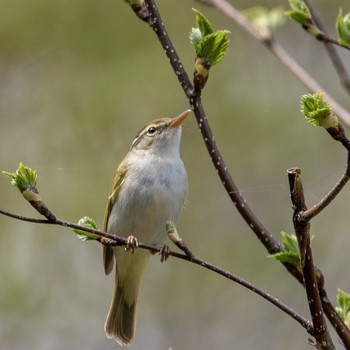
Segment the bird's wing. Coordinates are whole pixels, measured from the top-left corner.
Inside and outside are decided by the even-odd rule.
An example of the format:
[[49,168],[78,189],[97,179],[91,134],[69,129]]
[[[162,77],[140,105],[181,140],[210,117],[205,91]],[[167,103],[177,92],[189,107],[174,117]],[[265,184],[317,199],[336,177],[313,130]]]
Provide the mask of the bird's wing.
[[[124,181],[127,168],[126,166],[119,166],[117,169],[114,177],[112,183],[109,197],[108,198],[108,203],[105,211],[104,220],[103,230],[107,232],[108,230],[108,225],[111,212],[114,204],[117,200],[123,181]],[[114,260],[114,254],[112,246],[103,246],[103,255],[104,269],[106,274],[109,274],[113,270]],[[121,164],[125,164],[123,161]]]

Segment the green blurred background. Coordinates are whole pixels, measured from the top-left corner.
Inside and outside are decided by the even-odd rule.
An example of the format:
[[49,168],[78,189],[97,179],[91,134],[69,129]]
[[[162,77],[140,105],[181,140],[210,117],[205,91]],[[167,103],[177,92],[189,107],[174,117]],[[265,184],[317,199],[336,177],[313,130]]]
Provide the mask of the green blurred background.
[[[153,32],[137,18],[121,0],[84,1],[2,0],[0,4],[0,110],[1,170],[14,171],[20,162],[35,168],[39,175],[39,190],[46,203],[58,217],[75,222],[82,216],[92,216],[101,226],[109,186],[115,168],[127,151],[137,131],[149,120],[161,116],[173,116],[190,107]],[[299,97],[309,91],[260,44],[214,9],[206,8],[193,1],[159,1],[160,9],[169,33],[188,72],[192,72],[194,55],[187,36],[194,23],[193,7],[205,12],[215,28],[231,30],[229,55],[213,69],[203,95],[203,103],[222,153],[235,180],[251,207],[278,239],[281,229],[292,233],[291,212],[286,171],[291,166],[301,167],[308,205],[318,201],[342,174],[346,158],[344,150],[322,130],[308,125],[299,112]],[[93,242],[82,243],[68,230],[58,227],[28,224],[0,216],[0,348],[6,349],[116,349],[119,345],[105,338],[103,327],[111,298],[113,278],[104,276],[99,245]],[[137,334],[132,349],[308,349],[306,332],[291,319],[271,305],[245,289],[196,266],[173,259],[163,264],[154,256],[146,272],[139,299]],[[225,192],[207,155],[193,116],[184,124],[182,154],[188,170],[190,190],[187,204],[178,222],[178,230],[196,254],[233,272],[275,295],[304,315],[309,316],[304,291],[279,263],[266,258],[267,253],[237,213]],[[329,295],[334,301],[337,287],[350,291],[348,250],[350,246],[349,223],[349,189],[345,189],[332,206],[312,223],[314,258],[325,274]],[[276,33],[277,40],[340,102],[349,109],[349,97],[342,89],[322,45],[307,35],[294,23],[288,21]],[[0,177],[0,208],[28,216],[38,216],[4,177]],[[349,1],[314,0],[334,35],[334,23],[339,6],[350,12]],[[287,6],[287,1],[238,1],[231,1],[241,10],[257,4],[267,7]],[[339,50],[350,70],[349,53]]]

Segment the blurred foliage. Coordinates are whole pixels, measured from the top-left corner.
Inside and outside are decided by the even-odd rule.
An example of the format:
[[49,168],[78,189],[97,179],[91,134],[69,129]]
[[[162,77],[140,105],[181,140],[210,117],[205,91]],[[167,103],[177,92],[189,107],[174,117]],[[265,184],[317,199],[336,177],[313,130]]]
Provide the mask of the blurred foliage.
[[[127,151],[137,131],[150,119],[161,116],[175,116],[189,105],[154,34],[137,18],[123,1],[85,1],[1,0],[0,5],[0,60],[1,170],[15,169],[19,163],[29,164],[40,173],[40,194],[56,216],[75,222],[84,215],[96,218],[100,227],[114,169]],[[307,91],[264,47],[217,11],[189,1],[159,1],[160,11],[184,65],[191,73],[195,56],[187,38],[193,24],[193,6],[209,17],[214,28],[226,28],[231,31],[230,40],[231,50],[212,74],[203,94],[203,101],[217,141],[233,177],[252,208],[278,239],[280,230],[293,232],[286,169],[296,165],[301,168],[307,201],[310,205],[323,196],[343,172],[345,159],[343,150],[324,133],[320,133],[306,123],[299,111],[299,97]],[[112,292],[113,278],[104,277],[100,247],[94,242],[81,243],[70,230],[18,222],[0,216],[0,344],[3,349],[62,349],[66,348],[115,349],[117,345],[105,337],[103,327]],[[234,344],[235,349],[280,349],[287,343],[296,348],[305,348],[306,336],[303,330],[279,311],[251,293],[197,267],[172,259],[163,265],[155,255],[146,273],[140,295],[137,336],[133,349],[228,349]],[[176,226],[180,235],[195,253],[234,272],[264,288],[302,312],[307,310],[304,291],[279,265],[266,258],[266,252],[239,216],[225,193],[207,155],[194,118],[185,122],[181,152],[189,174],[190,191],[187,204]],[[346,215],[340,216],[348,205],[349,192],[346,188],[335,203],[312,223],[314,258],[325,274],[330,296],[335,299],[336,289],[350,290],[349,281],[343,278],[348,268],[347,251],[350,241]],[[276,29],[275,38],[341,102],[349,108],[349,99],[340,86],[322,45],[307,35],[294,23],[287,21],[284,27]],[[34,211],[13,188],[5,177],[0,177],[0,207],[28,216],[36,216]],[[339,6],[348,11],[348,1],[317,1],[318,9],[333,32]],[[279,1],[241,1],[233,2],[241,9],[259,5],[269,9],[284,4]]]

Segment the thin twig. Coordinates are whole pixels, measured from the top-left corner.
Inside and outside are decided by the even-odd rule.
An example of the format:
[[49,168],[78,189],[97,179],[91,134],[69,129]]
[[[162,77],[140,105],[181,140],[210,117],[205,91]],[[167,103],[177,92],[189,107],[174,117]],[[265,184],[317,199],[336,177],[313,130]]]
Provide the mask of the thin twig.
[[337,183],[321,201],[310,208],[306,210],[301,213],[300,214],[301,219],[305,221],[309,221],[314,217],[317,215],[331,203],[344,187],[346,185],[350,178],[348,174],[344,173]]
[[207,0],[203,3],[209,4],[215,7],[225,14],[228,17],[233,20],[249,33],[266,46],[271,52],[275,54],[284,65],[308,88],[313,92],[320,91],[324,91],[327,99],[332,106],[335,113],[349,128],[350,126],[350,115],[348,111],[344,109],[341,105],[328,94],[324,88],[320,85],[275,41],[272,35],[268,36],[264,35],[258,30],[231,4],[225,0]]
[[288,177],[290,185],[290,193],[293,207],[294,207],[293,221],[296,234],[298,238],[301,264],[303,271],[305,288],[308,300],[309,307],[314,329],[314,336],[317,342],[317,348],[334,350],[335,349],[334,345],[327,329],[327,326],[323,315],[321,299],[319,293],[314,265],[310,240],[310,222],[299,221],[299,213],[304,211],[306,207],[300,175],[300,169],[296,168],[288,169]]
[[[350,76],[344,64],[335,47],[326,42],[325,43],[325,47],[336,70],[341,82],[346,90],[350,93]],[[310,10],[313,20],[319,29],[328,36],[328,33],[324,24],[322,20],[313,6],[309,0],[304,0]]]
[[[313,335],[313,328],[311,322],[297,313],[288,306],[270,294],[255,286],[249,282],[237,276],[232,273],[206,261],[190,253],[186,245],[183,245],[184,254],[169,250],[167,254],[176,258],[182,259],[202,267],[220,275],[230,280],[239,284],[245,288],[262,297],[297,321],[310,335]],[[56,220],[39,219],[31,218],[15,214],[2,209],[0,209],[0,214],[19,220],[38,224],[57,225],[71,228],[95,234],[101,238],[107,239],[104,243],[112,246],[121,245],[126,245],[127,241],[127,238],[115,235],[96,229],[79,225],[78,224],[62,220],[56,217]],[[153,253],[161,253],[161,248],[139,242],[138,249],[146,249]]]
[[331,203],[341,191],[350,179],[350,145],[349,141],[344,132],[343,128],[340,126],[341,132],[337,133],[342,136],[338,140],[347,150],[347,164],[345,172],[335,185],[322,200],[310,208],[304,211],[299,213],[299,219],[305,222],[310,220],[317,215]]

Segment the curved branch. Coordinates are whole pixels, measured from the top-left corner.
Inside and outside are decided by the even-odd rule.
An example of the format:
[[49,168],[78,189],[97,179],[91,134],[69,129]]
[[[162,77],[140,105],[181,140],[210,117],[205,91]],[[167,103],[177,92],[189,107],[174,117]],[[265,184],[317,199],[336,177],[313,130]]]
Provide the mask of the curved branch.
[[[180,253],[169,250],[167,251],[167,255],[184,260],[202,267],[220,275],[248,289],[254,293],[260,296],[278,308],[297,321],[310,335],[314,335],[314,331],[311,322],[297,313],[288,306],[270,294],[258,288],[249,282],[237,276],[232,273],[221,268],[204,260],[199,257],[192,254],[188,254],[188,249],[186,245],[183,246],[184,253]],[[19,220],[39,224],[55,225],[67,227],[95,234],[100,237],[99,242],[106,245],[114,246],[127,245],[127,238],[111,234],[104,231],[83,226],[57,218],[54,220],[31,218],[19,215],[0,209],[0,214]],[[138,248],[149,250],[152,253],[161,253],[162,249],[151,245],[140,242],[138,244]]]
[[194,88],[168,35],[165,27],[159,13],[157,6],[153,0],[144,0],[148,9],[149,15],[148,23],[156,34],[182,87],[185,94],[188,98],[194,113],[204,141],[213,164],[225,188],[233,203],[241,215],[254,232],[258,238],[265,246],[271,255],[282,250],[279,243],[257,217],[246,202],[232,178],[218,148],[208,120],[202,105],[200,95]]

